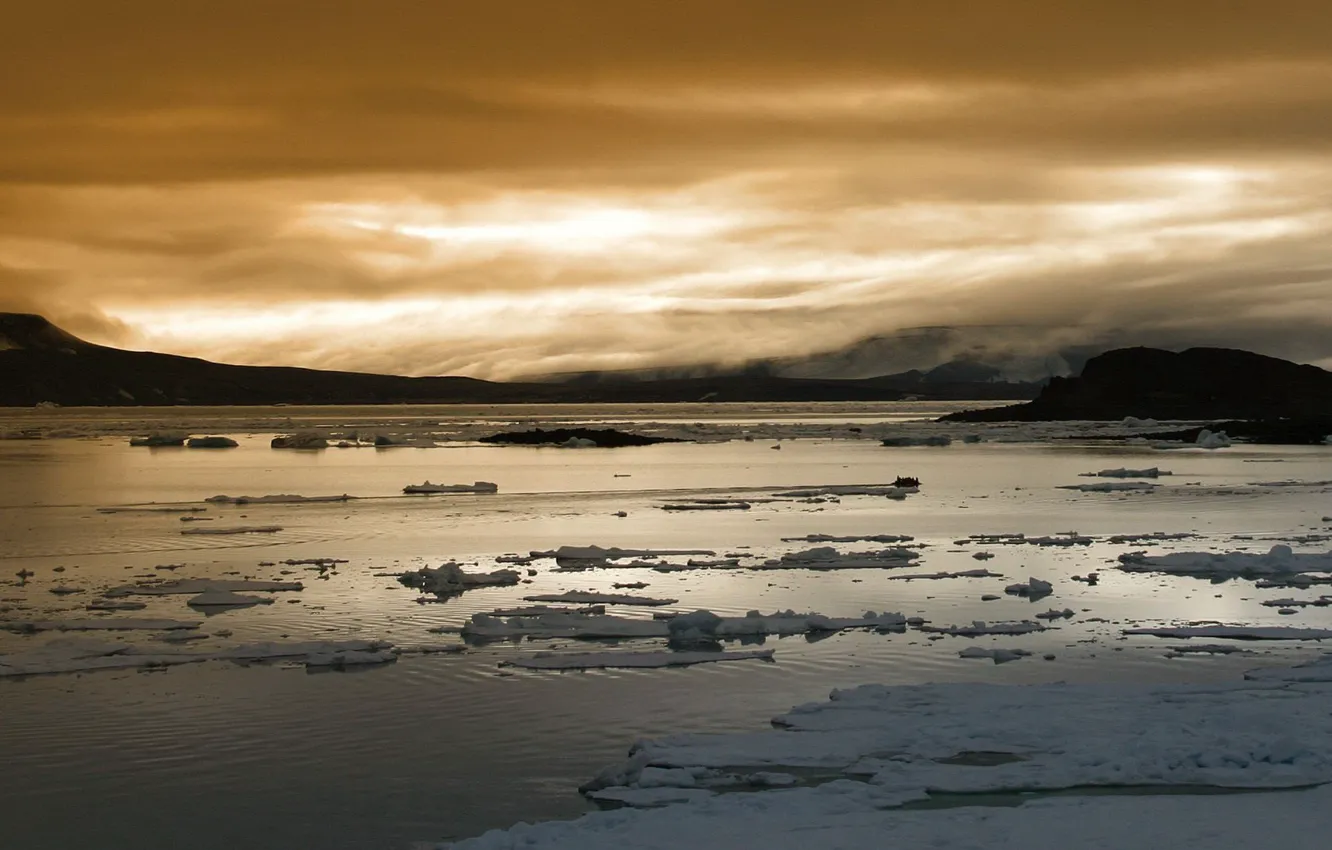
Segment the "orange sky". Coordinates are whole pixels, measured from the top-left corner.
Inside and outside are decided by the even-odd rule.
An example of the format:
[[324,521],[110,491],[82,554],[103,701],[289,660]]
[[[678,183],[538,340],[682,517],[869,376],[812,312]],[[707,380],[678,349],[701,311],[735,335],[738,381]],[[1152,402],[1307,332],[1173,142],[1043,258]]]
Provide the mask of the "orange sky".
[[1332,366],[1332,17],[1325,2],[983,0],[943,2],[741,0],[454,2],[10,0],[0,35],[0,309],[39,311],[92,340],[246,362],[501,378],[540,372],[749,360],[838,349],[862,339],[930,325],[959,328],[938,358],[975,349],[1038,356],[1075,344],[1231,345]]

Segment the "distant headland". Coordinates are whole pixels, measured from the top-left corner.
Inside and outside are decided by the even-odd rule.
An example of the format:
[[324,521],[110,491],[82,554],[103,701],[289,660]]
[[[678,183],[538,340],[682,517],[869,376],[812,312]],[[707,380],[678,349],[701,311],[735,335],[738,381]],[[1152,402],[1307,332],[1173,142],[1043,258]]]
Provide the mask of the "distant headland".
[[799,402],[933,400],[1020,400],[1035,397],[1040,383],[942,379],[911,372],[860,379],[793,378],[752,371],[708,377],[649,380],[595,380],[496,382],[458,376],[411,377],[286,367],[228,365],[190,357],[120,349],[88,343],[33,314],[0,313],[0,407],[31,407],[42,403],[66,406],[253,405],[286,404],[329,405],[369,404],[638,403],[718,402]]

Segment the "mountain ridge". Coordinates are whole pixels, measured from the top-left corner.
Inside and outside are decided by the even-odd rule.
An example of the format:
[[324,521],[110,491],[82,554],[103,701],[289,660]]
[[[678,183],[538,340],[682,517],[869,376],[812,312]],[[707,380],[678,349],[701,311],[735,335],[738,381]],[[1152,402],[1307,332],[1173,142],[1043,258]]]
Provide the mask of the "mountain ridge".
[[[795,378],[756,374],[671,379],[622,384],[580,385],[525,382],[501,383],[460,376],[413,377],[278,366],[241,366],[176,355],[119,349],[85,342],[35,314],[0,313],[0,406],[32,406],[43,403],[80,406],[454,403],[600,403],[894,401],[913,396],[936,400],[972,399],[983,388],[962,381],[925,387],[899,376],[858,379]],[[1035,385],[994,385],[995,391],[1016,394],[980,396],[1003,400],[1034,396]]]

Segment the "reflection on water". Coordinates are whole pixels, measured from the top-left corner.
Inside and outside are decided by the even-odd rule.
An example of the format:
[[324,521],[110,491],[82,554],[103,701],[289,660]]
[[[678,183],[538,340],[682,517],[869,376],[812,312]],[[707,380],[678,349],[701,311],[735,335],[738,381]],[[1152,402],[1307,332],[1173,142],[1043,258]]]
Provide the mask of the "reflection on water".
[[[1270,546],[1232,536],[1285,537],[1327,530],[1327,494],[1300,488],[1252,488],[1254,480],[1332,478],[1327,449],[1278,448],[1168,453],[1088,446],[990,445],[885,450],[869,440],[790,440],[773,452],[764,441],[587,451],[469,446],[431,450],[272,452],[262,433],[225,452],[131,449],[120,439],[0,441],[0,609],[0,618],[73,618],[94,591],[142,577],[234,575],[302,580],[307,588],[270,605],[208,617],[206,647],[257,639],[375,637],[404,645],[457,640],[429,633],[531,594],[648,581],[642,592],[725,613],[792,608],[845,616],[885,608],[943,623],[1022,618],[1054,606],[1078,612],[1056,630],[1020,638],[980,638],[978,644],[1028,648],[1036,657],[1001,666],[956,657],[970,641],[915,632],[769,640],[778,660],[669,670],[504,674],[495,665],[516,653],[573,646],[573,641],[497,642],[458,656],[407,656],[388,669],[314,675],[277,665],[221,665],[0,681],[0,814],[9,846],[96,846],[397,848],[532,819],[573,816],[585,808],[573,788],[638,737],[682,730],[753,728],[794,703],[820,698],[829,688],[865,682],[1227,679],[1252,666],[1292,660],[1311,647],[1258,645],[1253,655],[1167,659],[1163,641],[1119,636],[1126,622],[1189,619],[1331,627],[1332,610],[1310,607],[1285,617],[1259,603],[1292,591],[1113,571],[1113,558],[1134,546],[1104,544],[1063,548],[957,545],[967,534],[1196,532],[1204,539],[1168,544],[1179,549]],[[528,585],[472,591],[442,604],[417,604],[415,594],[384,574],[456,558],[493,570],[497,554],[588,543],[640,548],[700,548],[767,556],[803,546],[780,538],[811,534],[913,534],[925,573],[987,567],[1005,578],[898,581],[891,571],[709,571],[662,573],[639,568],[561,574],[544,560]],[[922,492],[902,502],[856,496],[828,503],[758,502],[748,511],[671,513],[658,505],[701,494],[759,495],[795,485],[888,482],[899,474],[922,478]],[[202,502],[211,495],[352,494],[358,500],[332,504],[215,506],[200,514],[218,525],[281,525],[277,535],[183,537],[178,513],[99,513],[98,506]],[[1093,469],[1157,465],[1175,471],[1156,494],[1086,494],[1054,489]],[[424,481],[495,481],[497,496],[402,497],[403,485]],[[1030,576],[1051,580],[1056,593],[1036,603],[1002,595],[1002,586]],[[160,597],[134,616],[190,618],[182,597]],[[265,563],[316,556],[349,560],[328,573]],[[350,413],[291,408],[281,413],[305,421],[348,421]],[[0,633],[0,653],[53,638]],[[730,409],[724,415],[740,422],[799,412]],[[850,405],[818,416],[864,421]],[[86,591],[62,598],[49,592],[58,584]],[[1070,579],[1100,569],[1094,588]],[[116,412],[65,412],[107,421]],[[226,412],[254,419],[271,411]]]

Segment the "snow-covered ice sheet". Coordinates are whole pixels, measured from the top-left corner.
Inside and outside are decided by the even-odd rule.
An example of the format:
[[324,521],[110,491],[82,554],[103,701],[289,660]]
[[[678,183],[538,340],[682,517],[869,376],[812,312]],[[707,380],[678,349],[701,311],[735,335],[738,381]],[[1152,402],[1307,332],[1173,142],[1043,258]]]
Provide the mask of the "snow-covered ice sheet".
[[1164,848],[1205,848],[1209,850],[1252,850],[1271,847],[1283,850],[1323,850],[1327,843],[1327,811],[1332,805],[1332,787],[1287,792],[1215,796],[1085,797],[1034,800],[1015,807],[971,807],[907,812],[890,807],[904,803],[903,795],[844,779],[817,787],[715,795],[703,789],[645,789],[627,801],[636,804],[650,795],[678,803],[657,808],[626,808],[589,814],[576,820],[519,825],[460,842],[436,845],[434,850],[626,850],[735,850],[742,847],[769,850],[808,850],[814,848],[869,850],[886,846],[951,850],[1160,850]]
[[798,706],[773,720],[774,729],[747,733],[675,735],[636,743],[625,761],[604,769],[584,789],[614,786],[636,787],[646,769],[682,769],[696,776],[702,771],[758,767],[820,769],[824,776],[849,775],[894,792],[958,792],[1049,790],[1091,786],[1210,786],[1230,788],[1289,788],[1332,782],[1332,666],[1325,662],[1288,673],[1305,681],[1256,680],[1213,685],[1004,685],[963,683],[899,686],[868,685],[832,692],[830,700]]

